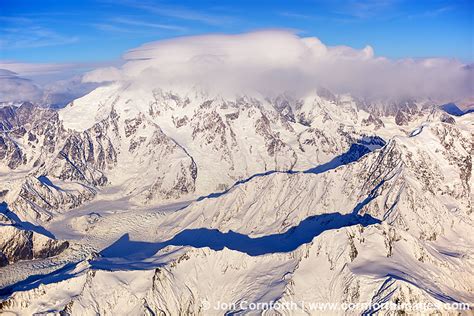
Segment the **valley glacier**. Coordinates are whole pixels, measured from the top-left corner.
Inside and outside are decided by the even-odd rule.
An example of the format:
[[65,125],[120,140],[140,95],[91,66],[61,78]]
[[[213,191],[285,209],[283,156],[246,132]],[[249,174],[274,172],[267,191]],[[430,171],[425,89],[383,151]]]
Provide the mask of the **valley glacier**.
[[[276,315],[358,314],[376,312],[370,308],[350,309],[348,303],[431,304],[433,310],[448,314],[459,312],[440,309],[443,304],[474,303],[473,171],[474,133],[473,113],[454,117],[444,112],[434,100],[377,101],[373,103],[319,89],[300,99],[287,94],[270,97],[259,94],[224,96],[192,88],[148,89],[132,83],[112,83],[100,87],[58,111],[26,103],[0,107],[0,295],[0,313],[16,315],[47,314],[74,315],[232,315],[265,313],[268,304],[294,307],[270,309]],[[311,307],[309,303],[332,302],[339,307],[329,311]],[[401,311],[379,310],[382,314],[396,314]],[[261,309],[247,309],[257,303],[263,304]]]

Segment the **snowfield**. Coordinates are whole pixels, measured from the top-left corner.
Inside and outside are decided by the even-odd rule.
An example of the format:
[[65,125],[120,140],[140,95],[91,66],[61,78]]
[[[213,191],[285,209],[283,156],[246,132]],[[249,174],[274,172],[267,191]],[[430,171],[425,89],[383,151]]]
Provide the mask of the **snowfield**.
[[[272,99],[257,95],[229,98],[190,89],[182,91],[148,90],[118,83],[99,88],[57,112],[31,109],[31,115],[38,115],[37,124],[15,123],[0,133],[0,195],[3,200],[0,217],[0,255],[8,259],[0,269],[0,313],[22,315],[41,314],[82,315],[188,315],[264,314],[268,304],[292,307],[272,310],[280,315],[359,314],[377,311],[395,315],[396,311],[381,310],[381,303],[406,304],[402,311],[417,314],[406,305],[417,303],[433,306],[424,312],[457,313],[443,309],[444,304],[474,303],[474,290],[473,183],[474,121],[471,113],[446,121],[446,114],[428,101],[418,101],[395,106],[366,104],[349,97],[315,93],[299,101],[287,96]],[[309,303],[338,303],[334,311],[320,310]],[[350,309],[347,303],[370,303],[363,309]],[[28,249],[28,256],[10,249]]]

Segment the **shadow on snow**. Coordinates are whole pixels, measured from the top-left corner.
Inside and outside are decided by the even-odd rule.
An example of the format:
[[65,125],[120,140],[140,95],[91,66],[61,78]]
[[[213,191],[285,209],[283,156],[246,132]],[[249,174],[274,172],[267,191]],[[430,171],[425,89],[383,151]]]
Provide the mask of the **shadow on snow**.
[[153,256],[161,249],[168,246],[190,246],[196,248],[202,248],[207,247],[217,251],[226,248],[248,254],[251,256],[256,256],[274,253],[281,253],[290,252],[302,245],[310,242],[317,236],[326,231],[360,224],[366,226],[379,223],[381,221],[367,214],[363,216],[352,213],[343,215],[339,213],[332,213],[313,216],[301,221],[299,225],[291,228],[284,233],[276,234],[253,238],[246,235],[232,231],[224,233],[216,229],[199,228],[197,229],[187,229],[177,234],[171,239],[167,241],[154,243],[130,240],[129,235],[125,234],[114,243],[101,252],[102,258],[111,258],[118,257],[137,261],[144,260]]
[[31,223],[26,221],[22,221],[17,215],[8,208],[8,204],[5,202],[1,202],[0,205],[0,214],[3,214],[8,218],[14,222],[13,226],[24,229],[24,230],[28,230],[47,236],[47,237],[55,239],[55,237],[52,233],[41,226],[35,225]]
[[41,285],[45,285],[58,282],[63,281],[75,276],[76,274],[70,272],[76,267],[77,263],[69,263],[59,269],[47,274],[43,274],[31,275],[25,279],[2,289],[0,289],[0,296],[4,298],[10,295],[14,292],[21,291],[27,291],[37,287]]
[[[376,196],[374,191],[369,196],[355,206],[352,212],[348,214],[332,213],[313,216],[305,219],[297,225],[282,233],[253,238],[246,235],[232,231],[224,233],[216,229],[199,228],[195,229],[186,229],[167,241],[154,243],[130,240],[129,233],[125,234],[114,243],[100,252],[102,257],[90,262],[93,267],[106,270],[143,269],[150,268],[150,265],[139,263],[152,257],[160,250],[168,246],[189,246],[197,248],[209,247],[214,250],[222,250],[224,247],[254,256],[276,253],[284,253],[292,251],[304,244],[311,242],[315,237],[326,231],[360,224],[366,226],[381,223],[381,221],[367,214],[362,216],[357,213]],[[246,179],[238,181],[229,189],[223,192],[214,193],[198,198],[198,201],[208,198],[216,198],[230,191],[233,187],[247,182],[255,178],[269,175],[275,173],[310,173],[319,174],[346,164],[356,161],[374,149],[382,147],[385,143],[380,137],[366,137],[351,146],[349,150],[326,163],[304,171],[279,171],[273,170],[253,175]],[[37,287],[41,284],[50,284],[73,277],[76,273],[71,273],[78,263],[70,263],[65,266],[49,274],[33,275],[24,280],[0,290],[0,295],[4,296],[9,295],[15,291],[25,291]],[[41,227],[20,220],[17,215],[10,211],[7,204],[3,201],[0,205],[0,212],[14,220],[18,226],[55,238],[50,232]],[[55,186],[45,177],[39,177],[40,181],[49,186]],[[160,266],[154,262],[153,267]]]
[[237,186],[248,182],[255,178],[266,176],[277,173],[284,173],[288,174],[305,173],[319,174],[356,161],[374,149],[379,148],[385,145],[385,140],[375,136],[373,137],[366,137],[351,145],[348,151],[334,158],[330,161],[304,171],[297,171],[293,170],[283,171],[272,170],[255,174],[245,179],[236,182],[228,189],[224,191],[212,193],[206,196],[201,196],[196,200],[199,201],[209,198],[216,198],[227,193]]

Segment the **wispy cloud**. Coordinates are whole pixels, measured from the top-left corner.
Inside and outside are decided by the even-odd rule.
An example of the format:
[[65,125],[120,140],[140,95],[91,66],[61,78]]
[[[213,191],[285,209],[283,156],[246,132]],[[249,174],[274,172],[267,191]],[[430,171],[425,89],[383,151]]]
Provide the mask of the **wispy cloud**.
[[4,69],[15,73],[23,77],[32,78],[37,76],[52,75],[67,72],[71,72],[90,69],[98,67],[122,64],[118,61],[102,62],[84,62],[62,63],[26,63],[14,61],[6,60],[0,60],[0,69]]
[[[349,17],[357,19],[380,18],[384,17],[386,13],[391,13],[397,10],[393,10],[402,0],[349,0],[347,1],[343,1],[343,3],[337,2],[337,4],[334,8],[333,13],[340,15]],[[332,1],[328,3],[332,5]]]
[[310,19],[315,18],[312,16],[307,14],[303,14],[294,12],[284,11],[286,12],[278,12],[277,14],[281,16],[286,17],[298,19]]
[[61,72],[68,69],[74,68],[78,66],[78,64],[72,63],[26,63],[11,61],[4,61],[0,60],[0,69],[5,69],[16,73],[22,76],[29,76],[42,75],[56,73]]
[[89,25],[95,28],[100,31],[107,32],[121,33],[136,34],[143,34],[143,30],[138,30],[125,27],[114,24],[106,23],[91,23]]
[[414,19],[415,18],[427,18],[425,17],[432,18],[437,17],[441,15],[454,9],[454,6],[444,6],[439,8],[431,10],[427,10],[423,12],[416,14],[409,15],[408,18]]
[[0,21],[4,22],[5,23],[31,23],[31,19],[24,17],[6,16],[0,16]]
[[127,1],[122,1],[121,4],[145,11],[152,14],[174,18],[184,20],[199,22],[206,24],[213,25],[222,25],[233,19],[229,17],[222,14],[212,14],[205,12],[187,8],[185,7],[162,4],[139,3]]
[[110,21],[112,21],[121,24],[150,28],[154,28],[161,29],[165,30],[178,31],[182,32],[187,30],[187,28],[180,26],[168,24],[157,23],[153,23],[135,19],[127,18],[115,18]]
[[388,18],[392,18],[400,13],[395,9],[402,0],[344,0],[340,1],[324,0],[314,0],[315,6],[308,8],[308,11],[304,12],[299,12],[290,10],[275,12],[280,16],[297,20],[325,20],[329,22],[344,23],[348,23],[371,19],[383,20]]
[[290,11],[279,11],[281,12],[276,12],[276,14],[282,17],[283,17],[296,20],[305,20],[314,22],[315,21],[322,21],[333,22],[344,23],[353,21],[353,18],[342,17],[338,15],[336,16],[329,16],[307,13],[303,14],[303,13],[294,12]]
[[114,33],[127,34],[135,36],[150,36],[157,35],[157,30],[166,31],[167,33],[172,32],[177,35],[178,35],[187,31],[187,28],[174,25],[164,24],[155,23],[138,20],[127,18],[115,18],[102,23],[90,23],[86,26],[91,26],[100,31],[110,33]]
[[0,41],[0,49],[14,49],[33,48],[49,46],[55,46],[68,44],[76,42],[80,39],[76,36],[69,36],[62,34],[43,26],[36,24],[34,20],[23,17],[0,17],[0,21],[4,22],[0,27],[0,31],[2,34]]

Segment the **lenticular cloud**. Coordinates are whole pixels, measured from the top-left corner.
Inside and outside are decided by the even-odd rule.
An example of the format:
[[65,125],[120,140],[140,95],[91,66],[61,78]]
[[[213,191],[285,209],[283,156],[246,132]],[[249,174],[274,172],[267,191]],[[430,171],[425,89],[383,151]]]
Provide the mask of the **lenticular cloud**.
[[427,97],[448,99],[465,97],[473,93],[473,72],[471,67],[456,60],[435,58],[427,59],[408,59],[394,60],[375,56],[372,47],[368,46],[360,50],[345,46],[327,46],[315,37],[303,38],[291,32],[272,30],[233,35],[208,35],[177,38],[149,43],[128,52],[124,56],[126,63],[119,69],[113,67],[98,69],[84,75],[84,81],[95,82],[118,81],[130,81],[137,84],[156,86],[181,85],[186,86],[200,86],[204,88],[236,93],[251,92],[277,93],[288,91],[304,94],[318,87],[325,87],[337,93],[348,93],[362,97]]

